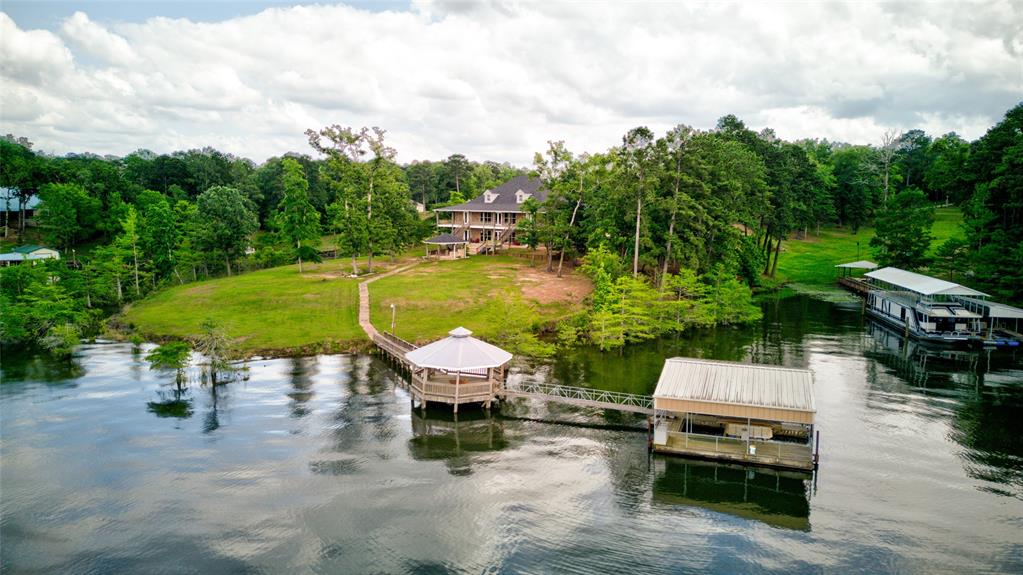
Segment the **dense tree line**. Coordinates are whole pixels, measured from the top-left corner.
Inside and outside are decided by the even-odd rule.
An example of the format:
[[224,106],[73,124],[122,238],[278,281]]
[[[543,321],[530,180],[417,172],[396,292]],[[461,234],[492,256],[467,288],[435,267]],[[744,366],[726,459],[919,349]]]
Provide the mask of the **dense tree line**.
[[[953,133],[934,138],[918,130],[885,134],[877,146],[850,145],[818,140],[783,142],[769,128],[756,133],[735,116],[722,117],[714,129],[703,131],[680,125],[659,136],[643,126],[626,132],[620,145],[599,153],[576,154],[557,141],[536,157],[532,171],[551,192],[544,206],[528,199],[518,237],[530,246],[545,248],[547,270],[560,274],[566,258],[582,257],[596,288],[586,325],[572,325],[608,347],[695,325],[744,321],[757,315],[749,305],[750,288],[775,273],[784,243],[834,224],[854,229],[876,223],[875,253],[882,264],[913,268],[930,266],[1010,301],[1023,301],[1023,103],[972,144]],[[458,153],[442,161],[398,165],[381,129],[332,126],[306,132],[314,156],[294,152],[257,164],[208,148],[159,155],[142,150],[121,158],[81,154],[56,157],[35,153],[29,141],[11,136],[0,139],[0,186],[22,203],[36,196],[42,201],[34,220],[46,241],[65,252],[63,261],[5,268],[0,276],[3,343],[42,343],[59,350],[80,335],[96,331],[107,313],[164,285],[256,268],[317,259],[321,234],[332,236],[339,255],[351,256],[354,273],[358,257],[394,253],[434,231],[414,211],[412,199],[433,206],[464,201],[525,171],[506,164],[472,162]],[[959,204],[964,211],[964,235],[943,245],[931,260],[929,232],[935,203]],[[23,213],[4,228],[24,238],[26,221]]]
[[[82,335],[98,332],[106,315],[162,286],[294,262],[319,259],[321,234],[358,229],[338,251],[353,256],[395,253],[432,231],[417,215],[412,202],[405,169],[393,162],[393,154],[383,154],[363,163],[359,153],[348,156],[327,153],[325,160],[294,153],[259,164],[208,148],[164,155],[140,151],[122,158],[76,155],[57,157],[35,153],[27,140],[10,136],[0,140],[0,184],[24,206],[34,196],[42,200],[31,220],[20,214],[11,217],[8,238],[40,240],[62,251],[62,260],[4,268],[0,274],[0,342],[7,344],[40,344],[63,352]],[[363,130],[355,148],[383,150],[383,130]],[[29,220],[36,226],[26,231]]]

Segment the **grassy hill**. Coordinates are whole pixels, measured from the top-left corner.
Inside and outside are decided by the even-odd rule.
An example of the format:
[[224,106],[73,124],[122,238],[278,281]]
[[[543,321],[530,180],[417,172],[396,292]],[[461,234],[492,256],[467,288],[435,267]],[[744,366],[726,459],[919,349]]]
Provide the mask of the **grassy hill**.
[[395,332],[399,337],[416,342],[428,342],[446,335],[448,331],[461,325],[486,338],[494,338],[498,331],[511,329],[515,326],[538,327],[584,310],[583,300],[592,290],[589,280],[577,273],[569,272],[561,278],[544,272],[540,260],[532,268],[526,259],[509,255],[478,256],[460,260],[423,263],[409,271],[370,283],[371,321],[380,331],[390,330],[391,314],[390,304],[395,304]]
[[[837,275],[834,265],[863,259],[870,260],[874,259],[869,243],[874,234],[874,228],[862,228],[855,234],[848,229],[838,228],[824,228],[819,237],[811,233],[806,240],[790,240],[783,242],[781,255],[779,259],[776,281],[793,283],[811,286],[834,286]],[[943,242],[954,236],[962,234],[960,226],[963,216],[957,207],[936,208],[935,220],[932,230],[932,251]]]
[[[345,259],[306,265],[303,275],[292,265],[171,287],[127,307],[116,320],[148,338],[192,338],[200,333],[202,323],[209,318],[220,323],[244,355],[291,355],[356,349],[368,341],[358,324],[358,279],[348,278],[349,260]],[[569,273],[562,280],[531,266],[525,258],[503,255],[475,257],[456,261],[425,262],[408,271],[370,284],[372,322],[381,331],[390,330],[390,303],[397,306],[397,335],[419,342],[434,340],[460,324],[485,337],[507,328],[509,322],[530,327],[580,311],[591,284],[583,277]],[[395,261],[380,257],[374,264],[381,272],[416,260],[408,255]]]
[[349,349],[366,340],[357,319],[358,299],[357,280],[343,277],[342,260],[318,264],[306,264],[305,273],[299,274],[296,265],[279,267],[168,288],[126,308],[119,319],[145,336],[163,338],[181,338],[199,335],[201,323],[208,318],[219,322],[231,337],[237,338],[239,350],[247,354],[283,354]]

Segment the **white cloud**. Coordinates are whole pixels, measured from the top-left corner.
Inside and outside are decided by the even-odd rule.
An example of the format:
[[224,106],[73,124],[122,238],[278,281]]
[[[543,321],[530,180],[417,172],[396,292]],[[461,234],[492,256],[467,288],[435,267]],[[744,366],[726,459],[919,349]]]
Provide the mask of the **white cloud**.
[[64,36],[80,47],[83,51],[100,58],[112,64],[123,66],[130,66],[138,63],[138,58],[124,38],[110,32],[102,26],[91,21],[85,13],[79,11],[75,13],[63,23],[61,30]]
[[30,137],[43,149],[123,154],[143,146],[160,152],[210,145],[258,160],[289,151],[310,152],[302,132],[332,123],[384,126],[403,161],[464,153],[470,157],[527,164],[547,140],[564,139],[573,149],[595,151],[616,144],[627,129],[643,123],[660,132],[679,122],[709,129],[722,114],[734,113],[755,129],[771,125],[782,138],[822,137],[859,143],[875,142],[886,128],[923,128],[935,134],[955,130],[969,138],[977,137],[1023,97],[1023,7],[1010,1],[969,4],[707,4],[515,3],[422,2],[408,12],[368,12],[341,5],[273,8],[254,15],[209,24],[161,17],[134,24],[96,22],[80,11],[63,22],[58,33],[23,29],[0,13],[0,123],[3,131]]

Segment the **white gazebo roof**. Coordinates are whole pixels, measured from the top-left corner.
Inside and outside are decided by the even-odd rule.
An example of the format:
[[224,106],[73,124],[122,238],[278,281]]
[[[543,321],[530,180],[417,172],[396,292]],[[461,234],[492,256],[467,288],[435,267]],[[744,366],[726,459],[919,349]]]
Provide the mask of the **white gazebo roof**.
[[472,337],[472,332],[464,327],[459,327],[449,332],[448,337],[408,352],[404,355],[410,362],[420,367],[452,371],[482,369],[501,366],[511,360],[511,354],[495,346]]

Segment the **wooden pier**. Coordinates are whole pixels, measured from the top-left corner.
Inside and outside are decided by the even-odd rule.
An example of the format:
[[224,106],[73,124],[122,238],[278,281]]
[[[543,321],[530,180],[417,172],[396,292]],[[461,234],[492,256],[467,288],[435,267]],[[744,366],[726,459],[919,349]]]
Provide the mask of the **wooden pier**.
[[862,297],[866,297],[871,288],[869,284],[860,277],[848,276],[838,278],[838,284],[853,293]]

